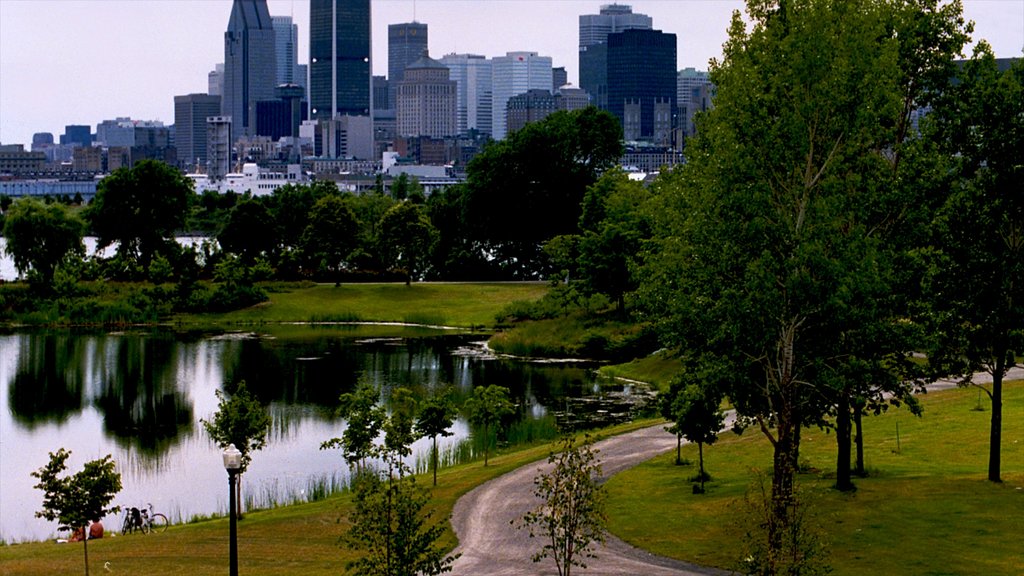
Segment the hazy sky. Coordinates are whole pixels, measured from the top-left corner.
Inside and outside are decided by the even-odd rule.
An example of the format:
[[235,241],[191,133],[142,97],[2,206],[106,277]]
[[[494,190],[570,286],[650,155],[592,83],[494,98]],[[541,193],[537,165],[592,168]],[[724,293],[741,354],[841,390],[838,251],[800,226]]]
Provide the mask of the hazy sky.
[[[68,124],[95,124],[120,116],[173,123],[173,96],[207,91],[207,73],[223,59],[223,35],[230,16],[232,0],[0,0],[0,143],[29,143],[34,132],[52,132],[57,138]],[[429,50],[434,58],[453,52],[497,56],[509,51],[528,50],[552,57],[554,66],[565,66],[572,84],[578,81],[578,15],[595,13],[612,0],[372,0],[374,75],[387,74],[387,24],[416,20],[429,25]],[[708,59],[719,56],[731,13],[744,5],[739,0],[618,0],[653,18],[654,28],[678,35],[678,68],[707,69]],[[964,0],[966,17],[976,22],[975,39],[987,39],[999,57],[1020,56],[1024,47],[1024,0]],[[299,28],[299,62],[308,62],[308,0],[269,0],[271,15],[292,15]]]

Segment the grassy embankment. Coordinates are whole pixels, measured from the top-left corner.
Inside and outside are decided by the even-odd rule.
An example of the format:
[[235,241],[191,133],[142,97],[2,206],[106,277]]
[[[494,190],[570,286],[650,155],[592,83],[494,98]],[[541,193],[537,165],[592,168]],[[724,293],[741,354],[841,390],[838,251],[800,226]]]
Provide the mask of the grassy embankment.
[[[346,492],[321,501],[249,513],[238,525],[239,573],[267,576],[286,575],[314,576],[343,573],[346,562],[355,558],[351,551],[339,545],[339,538],[347,528],[347,517],[352,508],[351,494]],[[228,522],[224,517],[190,524],[171,526],[164,534],[118,536],[92,541],[89,545],[90,566],[93,573],[105,573],[102,568],[108,561],[112,573],[192,576],[219,575],[226,572],[228,555]],[[448,518],[457,498],[481,483],[526,464],[546,458],[553,445],[542,444],[500,450],[489,458],[490,464],[486,469],[480,461],[441,470],[438,475],[438,485],[432,492],[431,505],[435,518]],[[7,576],[26,576],[83,573],[82,545],[44,542],[0,546],[0,574]],[[617,426],[597,434],[598,438],[652,424],[648,421]],[[444,543],[451,548],[456,542],[450,529]],[[421,485],[430,487],[429,475],[418,478]]]
[[[969,388],[923,395],[924,417],[916,419],[903,408],[865,420],[865,458],[870,477],[855,480],[858,490],[850,495],[834,491],[835,435],[806,428],[801,437],[801,463],[811,469],[798,478],[813,519],[828,541],[831,561],[837,576],[868,574],[960,575],[973,574],[1017,576],[1024,573],[1024,456],[1024,383],[1016,382],[1006,387],[1002,456],[1003,484],[986,481],[990,412],[986,398],[978,411],[978,391]],[[705,495],[692,495],[690,477],[696,476],[695,466],[678,467],[673,464],[674,453],[660,457],[615,477],[609,484],[611,528],[617,535],[647,550],[693,562],[729,568],[735,567],[742,551],[741,518],[748,517],[743,495],[754,486],[755,471],[770,472],[771,448],[757,429],[748,429],[742,437],[727,431],[718,443],[705,450],[705,465],[714,479]],[[696,446],[685,446],[683,456],[696,463]]]
[[496,314],[508,304],[517,301],[531,301],[541,297],[549,290],[546,283],[426,283],[402,284],[343,284],[336,287],[331,284],[304,285],[268,290],[269,301],[246,309],[220,314],[199,314],[177,315],[172,319],[179,324],[203,324],[236,325],[289,322],[399,322],[464,327],[462,328],[494,326]]

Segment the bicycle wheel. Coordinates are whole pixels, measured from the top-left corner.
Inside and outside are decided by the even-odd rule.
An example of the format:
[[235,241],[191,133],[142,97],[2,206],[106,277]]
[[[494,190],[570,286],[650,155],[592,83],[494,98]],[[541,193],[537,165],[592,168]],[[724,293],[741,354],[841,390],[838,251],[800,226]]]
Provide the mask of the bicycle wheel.
[[149,526],[149,530],[154,533],[161,533],[166,531],[169,522],[166,516],[161,513],[155,513],[150,519]]
[[134,525],[130,514],[127,514],[123,522],[121,532],[122,536],[131,533]]

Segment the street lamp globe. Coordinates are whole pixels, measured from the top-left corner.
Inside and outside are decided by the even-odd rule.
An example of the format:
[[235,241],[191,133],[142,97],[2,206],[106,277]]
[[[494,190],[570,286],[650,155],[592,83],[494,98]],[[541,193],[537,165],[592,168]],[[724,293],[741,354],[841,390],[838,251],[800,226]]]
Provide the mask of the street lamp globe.
[[232,442],[224,451],[222,455],[223,459],[224,468],[229,471],[238,471],[241,466],[242,453],[237,449]]

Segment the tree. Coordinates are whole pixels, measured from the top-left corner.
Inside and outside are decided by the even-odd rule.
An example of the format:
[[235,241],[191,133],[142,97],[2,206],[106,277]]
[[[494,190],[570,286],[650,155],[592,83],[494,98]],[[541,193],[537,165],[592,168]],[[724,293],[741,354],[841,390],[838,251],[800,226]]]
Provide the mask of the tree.
[[162,162],[147,159],[137,163],[131,168],[119,168],[98,183],[96,196],[86,210],[86,216],[97,239],[98,250],[117,242],[119,256],[126,261],[136,263],[147,269],[152,258],[185,222],[193,192],[193,183],[178,170]]
[[[204,429],[219,448],[224,449],[233,444],[241,453],[241,466],[239,470],[239,488],[241,484],[241,478],[251,461],[251,453],[265,447],[271,422],[268,410],[258,399],[247,390],[245,381],[240,381],[234,392],[228,399],[221,390],[216,391],[218,402],[218,409],[212,420],[201,420]],[[241,513],[241,489],[237,490],[239,516]]]
[[278,247],[278,241],[272,216],[262,201],[254,199],[245,199],[237,204],[229,214],[228,221],[217,236],[218,243],[227,252],[238,254],[245,264],[251,266],[259,256],[271,253]]
[[433,247],[437,241],[437,232],[426,215],[424,207],[408,200],[393,205],[383,216],[380,223],[378,243],[382,262],[389,267],[404,269],[406,276],[406,284],[409,285],[414,277],[418,277],[428,264]]
[[597,543],[603,544],[606,518],[604,512],[605,492],[600,482],[601,466],[589,435],[578,446],[570,435],[562,439],[561,451],[549,455],[548,464],[554,466],[551,470],[534,478],[534,495],[542,501],[538,507],[525,514],[519,528],[527,528],[531,537],[543,537],[546,543],[532,558],[535,563],[550,557],[555,561],[559,576],[571,576],[571,569],[575,566],[586,569],[586,565],[581,558],[596,558],[591,547]]
[[1001,482],[1001,436],[1003,409],[1003,379],[1024,347],[1024,216],[1024,174],[1019,151],[1024,148],[1024,65],[1019,60],[1006,72],[1001,72],[987,44],[981,42],[958,75],[959,83],[948,86],[934,109],[933,137],[951,158],[949,190],[934,222],[936,252],[929,282],[931,317],[936,339],[928,360],[938,374],[956,374],[964,385],[972,384],[972,374],[982,371],[992,374],[991,388],[979,384],[991,401],[988,480]]
[[490,428],[499,426],[503,417],[513,412],[513,405],[509,399],[509,389],[496,385],[489,385],[475,388],[471,397],[466,400],[464,407],[468,412],[470,422],[483,428],[482,434],[484,449],[484,466],[488,466],[488,456],[490,444]]
[[386,414],[383,407],[379,406],[380,395],[376,387],[368,380],[360,380],[354,392],[342,394],[340,398],[339,415],[346,419],[346,427],[340,438],[336,437],[322,443],[321,449],[341,448],[345,459],[350,466],[362,465],[373,453],[375,440],[381,431]]
[[33,198],[23,198],[13,203],[7,211],[2,233],[6,241],[5,252],[12,257],[15,266],[21,275],[31,272],[42,287],[48,288],[52,286],[56,269],[70,258],[82,258],[85,254],[85,248],[82,242],[84,222],[60,204],[44,204]]
[[310,210],[308,223],[305,227],[301,240],[302,251],[311,268],[319,272],[337,272],[342,269],[357,246],[360,225],[347,201],[338,195],[326,195],[317,200]]
[[[34,487],[44,491],[43,509],[36,513],[36,517],[59,522],[58,530],[65,531],[85,530],[90,522],[97,521],[108,514],[117,513],[120,507],[107,507],[122,487],[120,474],[116,472],[114,463],[109,454],[101,459],[86,462],[82,470],[72,475],[62,477],[58,476],[67,469],[66,462],[71,453],[62,448],[55,453],[50,452],[50,462],[30,475],[40,480]],[[82,540],[86,575],[89,574],[87,538]]]
[[[929,3],[821,0],[749,1],[746,21],[735,13],[721,61],[712,63],[711,76],[717,90],[714,108],[699,118],[696,138],[688,143],[688,163],[661,192],[657,239],[649,249],[643,293],[649,315],[660,322],[666,344],[697,355],[714,385],[727,393],[743,423],[757,426],[773,446],[770,546],[778,549],[794,508],[794,487],[801,427],[825,424],[836,411],[833,372],[846,372],[851,355],[874,368],[911,353],[908,341],[897,339],[858,349],[849,346],[851,337],[864,338],[899,319],[901,303],[889,296],[900,286],[894,237],[884,230],[909,225],[903,214],[917,210],[912,200],[896,185],[891,159],[896,121],[902,113],[901,38],[896,13]],[[866,302],[882,302],[878,307],[863,307]]]
[[588,186],[594,183],[601,173],[615,165],[622,153],[621,130],[615,117],[594,107],[570,112],[557,112],[538,122],[528,124],[502,141],[490,144],[467,165],[467,181],[463,191],[463,218],[469,238],[478,242],[508,277],[532,278],[546,271],[541,245],[555,236],[577,233],[582,200]]
[[456,410],[448,392],[443,393],[435,394],[424,401],[419,408],[415,426],[417,433],[423,437],[430,437],[432,442],[431,455],[431,463],[433,471],[433,486],[437,485],[438,454],[437,436],[449,436],[453,434],[450,429],[454,422]]
[[434,575],[450,571],[456,555],[447,555],[437,544],[446,531],[443,523],[432,521],[432,512],[427,509],[430,498],[428,493],[417,486],[416,481],[404,459],[409,454],[409,445],[405,441],[412,442],[411,420],[407,402],[400,397],[411,398],[406,390],[400,396],[398,404],[390,416],[382,416],[381,424],[386,436],[384,446],[371,444],[369,454],[378,458],[384,465],[378,472],[365,471],[355,479],[355,508],[349,518],[351,527],[342,539],[351,549],[363,551],[364,555],[350,564],[349,568],[362,575],[375,576],[401,576]]
[[722,398],[711,389],[696,382],[688,382],[683,378],[672,385],[675,393],[670,393],[666,401],[673,424],[668,430],[689,441],[698,445],[699,459],[699,471],[698,475],[699,493],[704,493],[704,484],[708,476],[704,470],[703,449],[705,444],[710,445],[716,441],[724,421],[724,414],[720,407]]

